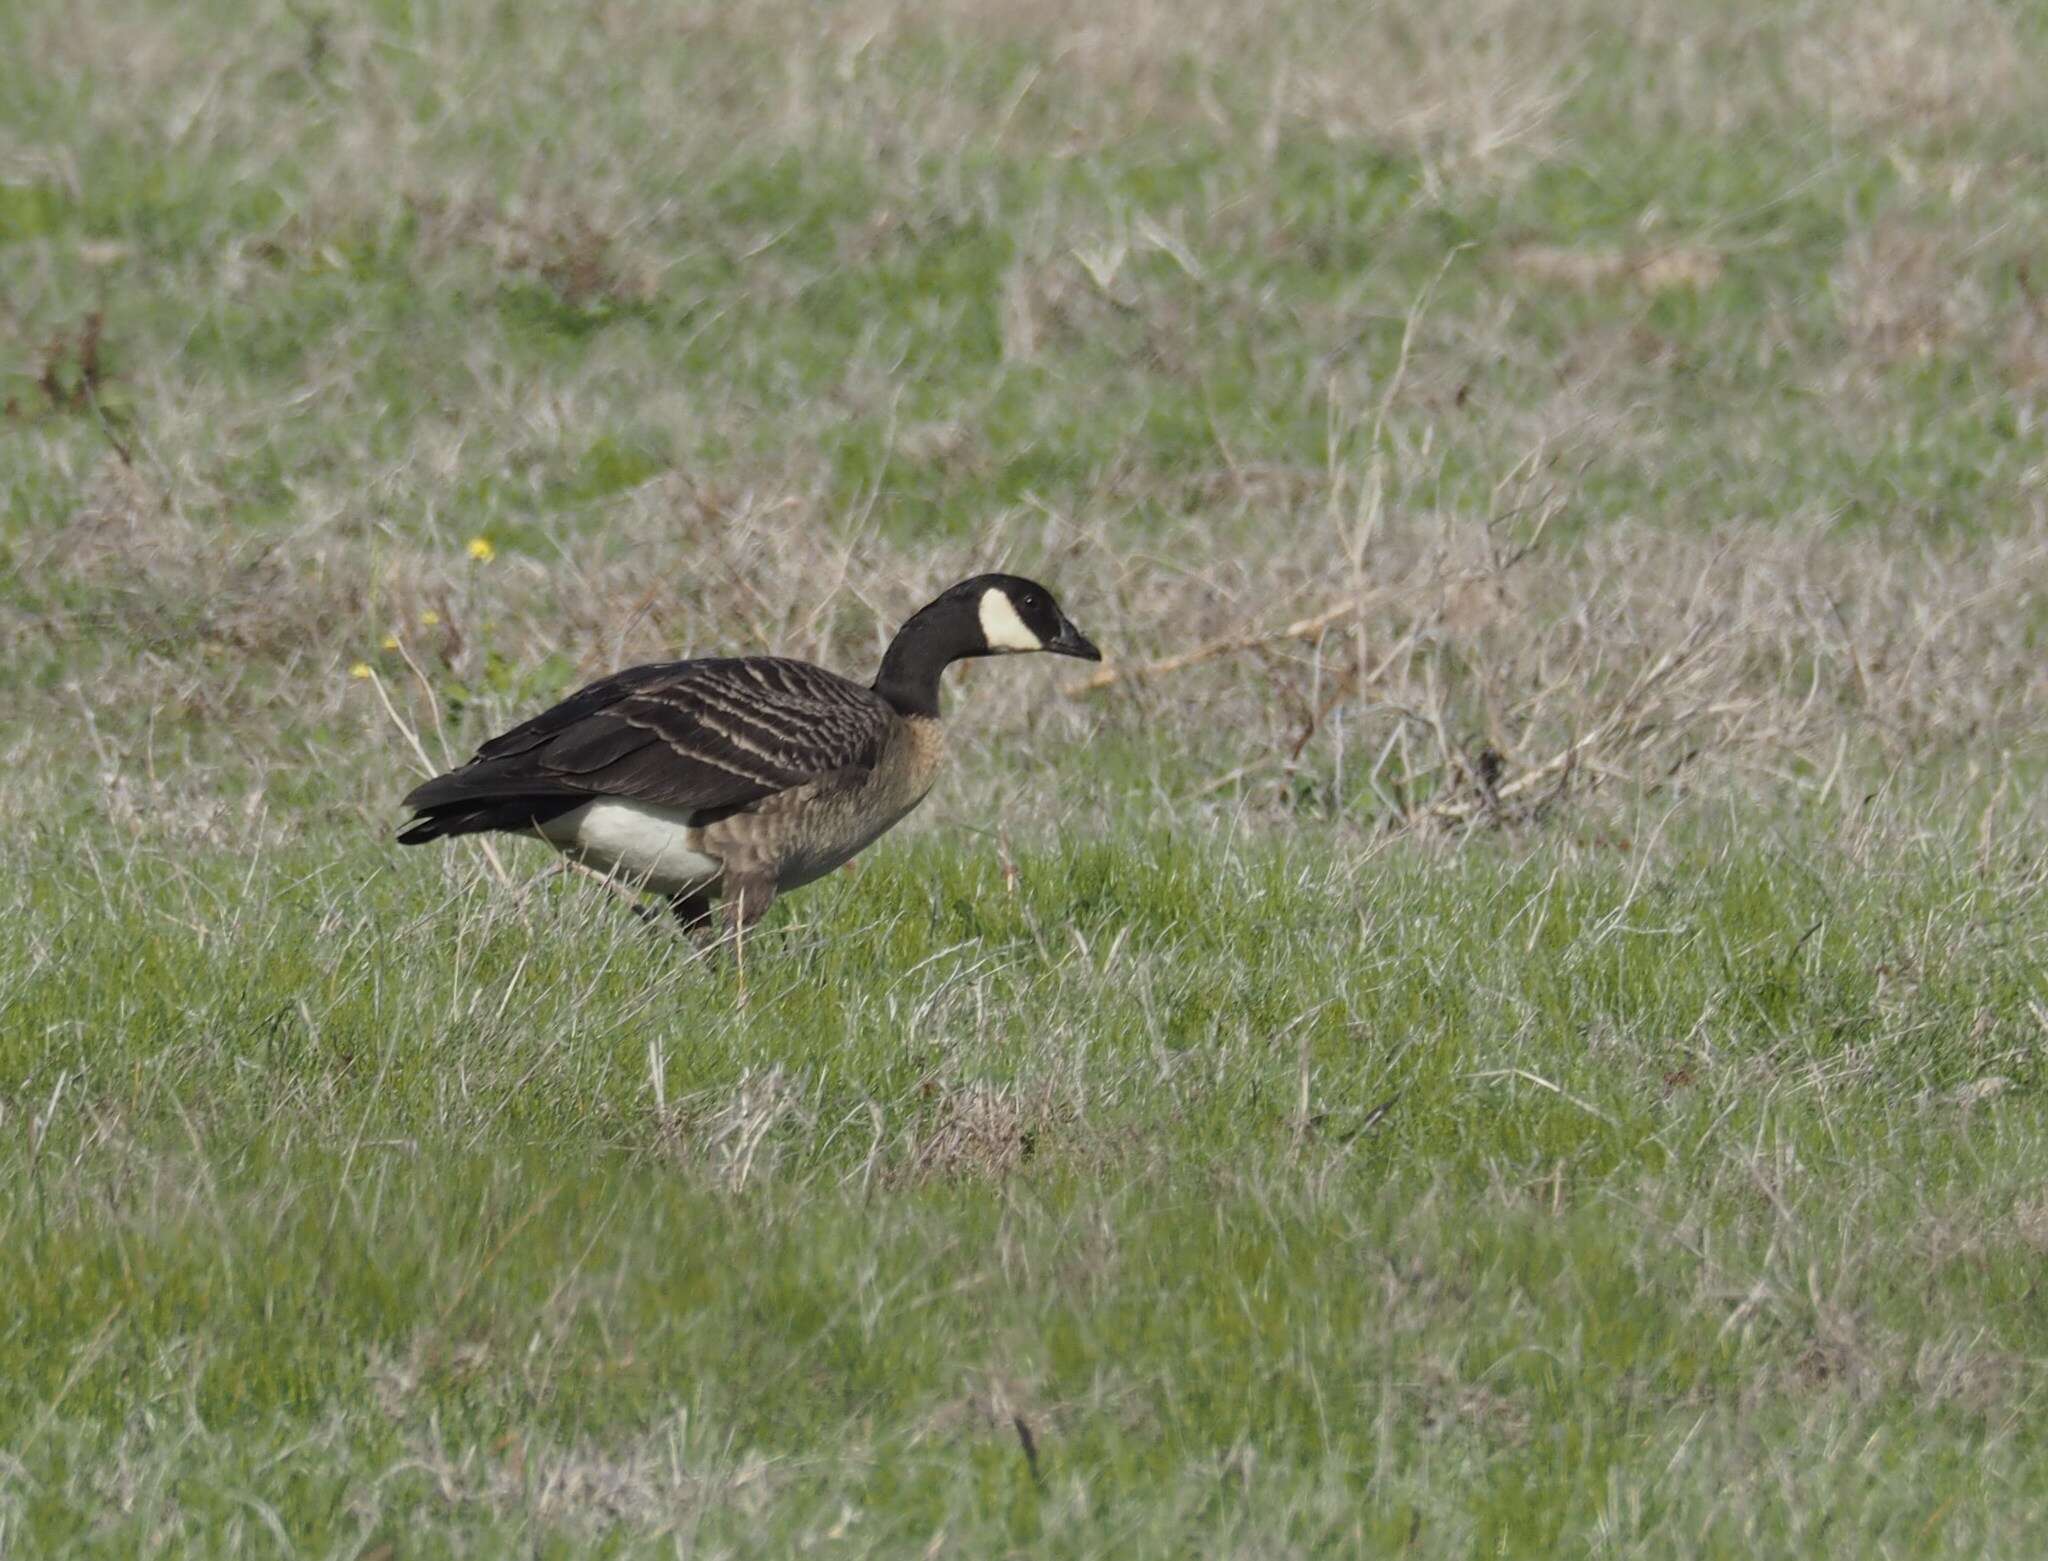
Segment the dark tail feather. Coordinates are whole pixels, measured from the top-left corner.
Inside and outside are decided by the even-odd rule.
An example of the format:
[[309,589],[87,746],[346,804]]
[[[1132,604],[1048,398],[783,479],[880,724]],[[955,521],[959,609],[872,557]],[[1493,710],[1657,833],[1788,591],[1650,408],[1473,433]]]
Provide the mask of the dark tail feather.
[[467,799],[426,808],[397,835],[400,844],[419,845],[441,838],[490,831],[525,832],[591,800],[586,797],[558,798],[528,797],[504,799]]

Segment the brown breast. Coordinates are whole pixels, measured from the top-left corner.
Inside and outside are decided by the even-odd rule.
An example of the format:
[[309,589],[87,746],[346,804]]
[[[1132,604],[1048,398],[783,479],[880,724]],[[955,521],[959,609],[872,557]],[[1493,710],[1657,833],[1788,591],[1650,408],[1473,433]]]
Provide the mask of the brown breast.
[[932,717],[912,716],[904,719],[901,729],[901,740],[906,744],[908,759],[903,771],[903,784],[911,799],[919,799],[931,789],[944,755],[944,733],[941,721]]
[[855,785],[828,779],[779,793],[705,828],[703,842],[723,859],[729,877],[766,877],[785,890],[811,881],[847,861],[912,810],[932,788],[944,754],[943,728],[937,719],[909,717],[896,726],[876,768]]

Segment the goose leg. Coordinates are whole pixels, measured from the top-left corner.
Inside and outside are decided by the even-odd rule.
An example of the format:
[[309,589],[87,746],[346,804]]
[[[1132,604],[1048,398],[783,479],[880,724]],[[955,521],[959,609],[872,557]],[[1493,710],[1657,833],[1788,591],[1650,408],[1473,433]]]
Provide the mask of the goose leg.
[[702,889],[669,897],[669,907],[684,933],[693,935],[700,932],[711,923],[713,916],[710,898],[707,892]]
[[775,897],[776,885],[771,878],[734,878],[728,877],[725,894],[731,938],[734,946],[739,988],[739,1007],[747,1007],[748,999],[744,955],[745,932],[764,915]]

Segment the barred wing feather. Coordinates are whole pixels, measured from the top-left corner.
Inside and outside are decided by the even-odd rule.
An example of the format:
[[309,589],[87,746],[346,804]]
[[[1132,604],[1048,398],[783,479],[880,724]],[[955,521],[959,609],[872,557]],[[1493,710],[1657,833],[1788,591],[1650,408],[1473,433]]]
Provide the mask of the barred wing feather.
[[484,744],[469,764],[420,786],[405,800],[416,809],[440,808],[488,799],[618,797],[702,813],[730,810],[831,773],[873,770],[887,736],[889,708],[869,690],[808,663],[762,657],[702,659],[628,669],[591,685],[538,716]]

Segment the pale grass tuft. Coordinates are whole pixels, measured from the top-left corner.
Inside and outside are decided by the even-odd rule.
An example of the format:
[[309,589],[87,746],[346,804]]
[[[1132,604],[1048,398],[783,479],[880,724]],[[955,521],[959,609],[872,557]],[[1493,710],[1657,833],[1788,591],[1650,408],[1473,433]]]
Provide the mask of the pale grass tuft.
[[431,1478],[439,1500],[450,1508],[499,1520],[514,1519],[550,1530],[585,1534],[618,1530],[649,1539],[687,1528],[692,1517],[714,1504],[756,1514],[768,1508],[787,1476],[778,1460],[755,1454],[733,1454],[709,1446],[685,1412],[625,1446],[607,1448],[585,1442],[562,1445],[531,1432],[509,1435],[491,1446],[453,1445],[437,1425],[412,1437],[410,1457],[390,1471],[417,1470]]
[[778,1064],[761,1071],[747,1070],[728,1093],[681,1100],[662,1109],[657,1125],[662,1141],[673,1154],[704,1166],[717,1184],[735,1192],[743,1191],[759,1177],[774,1175],[779,1158],[791,1141],[806,1138],[818,1123],[815,1083],[787,1072]]
[[1030,1090],[984,1082],[956,1086],[932,1082],[924,1086],[899,1180],[966,1177],[999,1179],[1012,1173],[1033,1157],[1046,1139],[1073,1118],[1072,1107],[1059,1099],[1049,1083]]
[[1984,331],[1992,319],[1991,302],[1965,266],[1956,235],[1939,230],[1891,224],[1872,227],[1852,239],[1832,284],[1844,328],[1860,348],[1882,360],[1905,359],[1924,360]]

